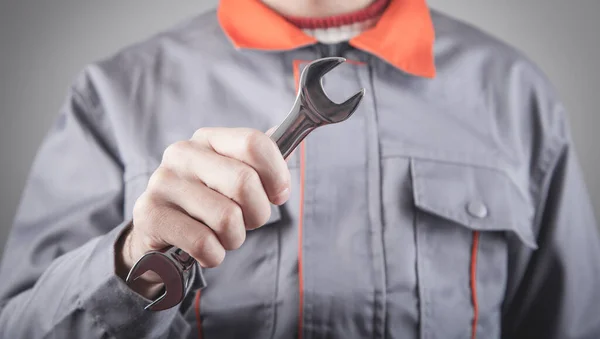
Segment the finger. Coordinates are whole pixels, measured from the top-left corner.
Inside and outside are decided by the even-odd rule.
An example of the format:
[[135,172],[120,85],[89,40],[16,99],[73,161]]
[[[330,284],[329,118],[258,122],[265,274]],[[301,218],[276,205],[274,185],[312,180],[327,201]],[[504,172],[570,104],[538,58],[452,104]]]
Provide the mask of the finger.
[[204,267],[216,267],[222,262],[225,256],[225,250],[216,235],[209,227],[198,221],[192,218],[182,211],[175,207],[164,204],[153,204],[152,208],[146,209],[147,215],[143,235],[152,241],[157,238],[167,244],[178,247],[185,251],[193,257]]
[[206,128],[198,131],[193,139],[206,144],[219,154],[242,161],[250,166],[258,173],[265,190],[270,201],[275,204],[281,204],[288,199],[290,191],[290,174],[286,162],[276,144],[265,134],[257,130],[240,128]]
[[[263,225],[268,221],[271,212],[270,203],[259,175],[252,167],[238,160],[221,155],[208,148],[192,144],[182,143],[186,146],[175,147],[165,153],[165,164],[161,166],[171,168],[175,172],[188,178],[202,181],[206,186],[232,200],[240,206],[242,210],[244,226],[248,229],[254,229]],[[154,181],[168,180],[160,177],[158,170],[153,176],[149,185],[159,187],[166,184],[154,183]]]
[[155,188],[150,186],[151,191],[166,201],[179,207],[193,218],[201,222],[209,227],[214,231],[222,245],[227,250],[234,250],[240,247],[243,243],[246,236],[246,232],[243,213],[241,207],[233,201],[225,196],[208,187],[202,182],[198,180],[181,178],[173,172],[166,168],[159,167],[154,175],[158,175],[162,176],[162,184]]

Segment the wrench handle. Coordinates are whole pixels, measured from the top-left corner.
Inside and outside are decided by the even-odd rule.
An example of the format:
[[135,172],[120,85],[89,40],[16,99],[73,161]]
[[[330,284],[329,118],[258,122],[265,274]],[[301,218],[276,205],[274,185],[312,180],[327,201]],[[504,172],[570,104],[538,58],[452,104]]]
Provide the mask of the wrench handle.
[[286,159],[304,139],[311,131],[318,127],[318,123],[310,119],[310,115],[304,107],[300,100],[297,100],[293,108],[284,120],[275,130],[271,135],[271,139],[275,141],[283,156]]

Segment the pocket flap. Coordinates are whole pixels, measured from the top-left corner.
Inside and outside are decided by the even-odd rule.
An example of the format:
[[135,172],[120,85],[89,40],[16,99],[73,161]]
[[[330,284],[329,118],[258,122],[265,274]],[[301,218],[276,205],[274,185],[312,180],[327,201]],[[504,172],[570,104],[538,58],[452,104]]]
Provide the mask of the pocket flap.
[[513,232],[525,245],[536,250],[537,245],[531,224],[533,216],[533,209],[525,197],[510,178],[501,171],[488,168],[430,160],[418,159],[411,159],[411,170],[414,200],[416,207],[424,211],[452,221],[474,230],[483,231],[506,231]]

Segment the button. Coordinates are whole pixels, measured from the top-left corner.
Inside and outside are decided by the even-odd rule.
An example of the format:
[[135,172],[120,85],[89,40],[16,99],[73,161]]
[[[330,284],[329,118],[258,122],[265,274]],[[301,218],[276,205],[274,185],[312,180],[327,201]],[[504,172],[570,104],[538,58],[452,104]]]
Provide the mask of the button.
[[467,206],[467,210],[470,215],[477,218],[485,218],[488,214],[488,210],[485,204],[479,201],[472,201],[474,202],[470,202]]

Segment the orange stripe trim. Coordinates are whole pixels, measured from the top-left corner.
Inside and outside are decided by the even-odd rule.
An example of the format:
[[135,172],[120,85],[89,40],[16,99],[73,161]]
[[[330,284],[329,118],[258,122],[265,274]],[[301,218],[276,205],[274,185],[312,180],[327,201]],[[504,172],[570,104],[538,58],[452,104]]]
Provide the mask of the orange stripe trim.
[[195,310],[197,323],[198,339],[202,339],[203,338],[202,327],[200,312],[200,304],[201,290],[198,290],[198,291],[195,298]]
[[[350,40],[351,45],[376,56],[403,71],[420,77],[433,78],[436,73],[434,51],[435,32],[429,9],[425,0],[390,0],[389,4],[376,25],[358,36]],[[259,0],[221,0],[217,12],[219,22],[223,30],[236,48],[272,51],[284,51],[296,49],[318,43],[316,39],[297,27]]]
[[479,314],[477,292],[477,260],[478,252],[479,236],[479,232],[475,231],[473,234],[473,239],[471,256],[470,273],[470,280],[472,299],[473,309],[473,313],[472,330],[471,339],[476,339],[477,335],[477,330]]
[[305,144],[303,140],[300,146],[300,173],[301,171],[300,200],[299,218],[298,227],[298,270],[299,292],[299,327],[298,338],[302,339],[303,335],[303,309],[304,287],[303,280],[304,282],[303,269],[303,252],[302,248],[303,242],[303,229],[304,199],[304,191],[305,169]]
[[[305,169],[305,156],[306,150],[305,145],[305,141],[302,141],[300,145],[300,199],[298,225],[298,274],[299,296],[298,330],[298,339],[303,339],[303,300],[304,296],[303,271],[303,253],[302,249],[303,243],[303,217],[304,213]],[[296,89],[296,94],[299,90],[300,68],[301,64],[307,61],[299,60],[293,60],[293,72]]]

